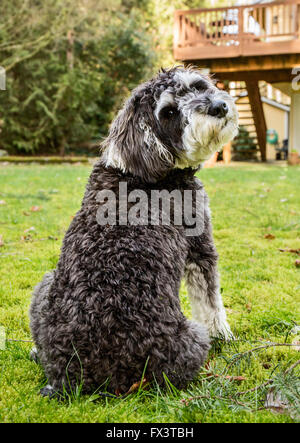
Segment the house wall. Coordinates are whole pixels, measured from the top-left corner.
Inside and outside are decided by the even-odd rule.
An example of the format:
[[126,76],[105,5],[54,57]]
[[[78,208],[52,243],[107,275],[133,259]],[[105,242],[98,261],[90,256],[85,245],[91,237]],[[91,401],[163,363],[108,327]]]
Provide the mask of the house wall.
[[[263,101],[263,107],[266,123],[267,129],[274,129],[278,132],[279,144],[281,146],[284,139],[289,137],[288,133],[289,131],[288,121],[289,117],[289,112],[285,110]],[[239,121],[240,126],[245,125],[250,132],[255,131],[255,127],[254,124],[251,110],[247,96],[241,97],[236,101],[239,111],[242,110],[241,115],[243,115],[243,119]],[[276,158],[275,146],[267,143],[267,160],[275,160]]]
[[[266,103],[263,103],[263,106],[267,128],[268,129],[274,129],[277,131],[279,139],[279,144],[282,144],[283,139],[287,138],[286,129],[286,116],[287,112],[281,109],[276,108]],[[267,144],[267,160],[272,160],[276,158],[276,153],[274,145]]]
[[290,127],[289,150],[290,151],[295,150],[299,152],[300,155],[300,91],[293,91],[292,96],[291,110]]

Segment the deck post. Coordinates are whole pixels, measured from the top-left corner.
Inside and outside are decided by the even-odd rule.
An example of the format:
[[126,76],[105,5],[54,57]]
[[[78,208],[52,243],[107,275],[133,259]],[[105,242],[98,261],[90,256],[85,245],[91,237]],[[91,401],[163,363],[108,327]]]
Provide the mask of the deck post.
[[246,86],[252,113],[257,135],[258,142],[261,154],[261,160],[266,162],[266,133],[267,129],[266,124],[263,107],[260,94],[258,81],[250,80],[246,80]]

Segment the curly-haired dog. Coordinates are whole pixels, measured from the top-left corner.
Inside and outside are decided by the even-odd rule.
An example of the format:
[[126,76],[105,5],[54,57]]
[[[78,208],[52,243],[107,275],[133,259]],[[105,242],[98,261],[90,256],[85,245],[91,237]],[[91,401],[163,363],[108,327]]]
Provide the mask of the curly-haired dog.
[[[237,129],[237,112],[233,101],[227,93],[218,89],[209,77],[202,76],[198,70],[178,67],[168,70],[163,70],[154,78],[136,88],[113,122],[108,136],[103,145],[103,151],[91,174],[81,208],[74,218],[64,238],[61,254],[56,270],[46,274],[42,282],[35,289],[30,312],[32,332],[38,356],[50,384],[42,390],[42,394],[50,395],[65,388],[70,389],[82,381],[85,392],[90,392],[107,381],[110,391],[124,393],[145,374],[147,380],[155,379],[162,385],[165,376],[178,387],[183,387],[193,379],[206,357],[209,347],[209,336],[221,335],[228,338],[231,334],[220,294],[217,266],[217,255],[212,236],[209,207],[201,182],[194,177],[199,165],[235,136]],[[186,235],[186,226],[172,222],[168,224],[158,223],[126,224],[120,220],[132,206],[131,202],[118,215],[114,224],[101,224],[97,218],[98,211],[105,202],[99,198],[99,191],[112,191],[119,206],[119,184],[125,182],[128,192],[139,190],[150,199],[154,190],[192,192],[193,211],[204,212],[203,229],[196,235]],[[193,321],[186,319],[180,309],[179,290],[181,279],[185,276],[192,309]],[[201,207],[196,206],[195,193],[199,189],[204,196]]]

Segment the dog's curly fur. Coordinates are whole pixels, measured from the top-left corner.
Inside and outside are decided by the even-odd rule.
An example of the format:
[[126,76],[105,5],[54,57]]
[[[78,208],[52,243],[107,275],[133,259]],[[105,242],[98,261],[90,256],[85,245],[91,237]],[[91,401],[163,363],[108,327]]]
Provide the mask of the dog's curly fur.
[[[205,360],[209,347],[208,331],[212,335],[230,333],[218,288],[217,255],[213,242],[207,196],[204,205],[204,230],[200,236],[186,237],[184,225],[152,226],[99,225],[96,215],[100,204],[96,195],[103,189],[114,191],[118,201],[119,182],[127,182],[128,192],[137,189],[143,190],[150,198],[151,190],[203,190],[201,182],[194,178],[196,166],[233,135],[234,129],[224,131],[227,122],[210,114],[210,104],[219,93],[211,81],[192,69],[177,68],[160,72],[157,77],[137,88],[113,122],[109,135],[103,146],[103,151],[91,174],[81,208],[74,218],[64,238],[60,259],[55,271],[46,274],[43,280],[35,289],[30,311],[31,328],[39,359],[51,386],[46,393],[73,388],[79,383],[83,383],[84,392],[91,392],[108,380],[108,388],[113,392],[126,392],[132,384],[140,380],[144,370],[147,380],[155,379],[159,384],[163,384],[164,374],[178,387],[183,387],[192,380]],[[195,321],[186,319],[180,309],[179,286],[185,273]],[[200,136],[200,129],[189,127],[195,125],[195,111],[200,118],[208,118],[213,128]],[[228,117],[228,124],[236,128],[236,116],[233,103],[221,92],[228,101],[232,115]],[[202,82],[202,92],[190,85],[196,80]],[[198,152],[205,151],[201,158]]]

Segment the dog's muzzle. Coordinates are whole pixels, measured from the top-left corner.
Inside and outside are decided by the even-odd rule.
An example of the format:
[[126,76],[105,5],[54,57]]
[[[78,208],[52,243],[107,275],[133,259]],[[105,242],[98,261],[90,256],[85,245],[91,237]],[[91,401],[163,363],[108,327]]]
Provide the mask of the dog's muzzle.
[[190,109],[194,112],[204,115],[208,115],[220,119],[226,117],[229,111],[229,107],[225,100],[218,98],[211,99],[206,98],[204,99],[192,100],[189,104]]
[[208,115],[218,118],[222,118],[226,116],[229,110],[228,106],[226,102],[222,100],[213,100],[210,105],[208,109]]

